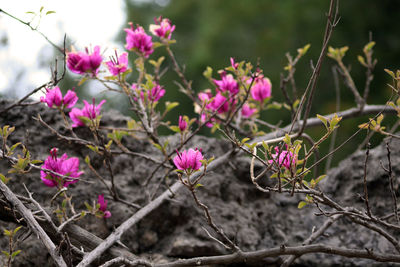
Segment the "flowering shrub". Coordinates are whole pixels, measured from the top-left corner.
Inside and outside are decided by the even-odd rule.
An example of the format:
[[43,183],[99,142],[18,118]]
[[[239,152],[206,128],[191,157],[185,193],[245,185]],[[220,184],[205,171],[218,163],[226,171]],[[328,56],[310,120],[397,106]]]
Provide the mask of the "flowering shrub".
[[[354,223],[364,226],[375,231],[400,251],[396,236],[390,233],[399,229],[395,190],[388,148],[389,168],[383,167],[390,179],[390,190],[394,200],[392,216],[376,217],[368,204],[367,163],[364,168],[364,195],[360,198],[365,204],[366,212],[354,207],[345,207],[325,194],[317,185],[326,175],[320,175],[314,168],[335,151],[330,152],[320,159],[318,149],[337,129],[342,118],[375,112],[400,112],[400,99],[388,103],[391,108],[366,105],[369,87],[376,62],[372,58],[374,42],[368,43],[363,50],[363,55],[358,58],[362,66],[367,68],[366,93],[361,97],[343,60],[348,48],[328,48],[330,35],[337,21],[331,4],[321,56],[313,68],[313,73],[302,97],[297,97],[294,78],[296,64],[308,51],[309,45],[299,48],[295,57],[287,53],[288,63],[284,70],[279,86],[286,99],[284,103],[273,102],[272,83],[259,65],[255,67],[249,62],[230,59],[229,65],[215,73],[211,67],[207,67],[203,74],[210,84],[201,91],[194,91],[173,53],[172,46],[175,42],[171,37],[176,28],[168,18],[157,17],[149,29],[158,41],[154,41],[142,26],[130,23],[130,28],[125,28],[127,52],[116,53],[103,63],[100,46],[96,45],[91,52],[87,47],[84,52],[71,51],[66,53],[66,65],[71,72],[79,75],[81,84],[90,79],[97,81],[111,91],[119,93],[127,98],[135,115],[126,121],[126,127],[105,126],[101,121],[101,109],[106,100],[101,100],[97,106],[94,97],[91,104],[84,99],[82,108],[75,107],[78,98],[74,90],[70,90],[63,96],[55,78],[47,86],[40,101],[62,114],[65,129],[54,128],[39,115],[35,119],[44,127],[67,145],[73,142],[81,146],[87,168],[107,193],[81,196],[87,209],[82,209],[82,203],[74,203],[72,196],[75,182],[79,181],[93,183],[89,174],[83,177],[78,157],[69,157],[66,153],[58,157],[56,148],[50,149],[50,155],[43,162],[33,159],[26,145],[21,142],[9,145],[9,137],[15,129],[6,125],[0,131],[2,139],[1,159],[6,159],[11,168],[7,173],[24,175],[34,169],[40,169],[40,179],[47,187],[56,187],[58,191],[49,202],[59,221],[57,226],[28,190],[29,200],[44,217],[52,237],[58,238],[57,247],[40,226],[29,209],[19,202],[6,185],[11,179],[1,174],[0,190],[7,199],[24,218],[24,222],[43,240],[51,256],[59,266],[67,266],[63,258],[67,254],[80,262],[78,266],[88,266],[96,259],[103,261],[100,256],[116,242],[120,241],[123,233],[165,201],[171,198],[183,187],[187,189],[193,199],[193,205],[202,210],[207,225],[204,229],[208,237],[232,253],[226,255],[180,260],[175,265],[191,266],[206,264],[224,264],[256,261],[274,256],[286,267],[302,254],[320,252],[385,261],[399,261],[397,254],[377,254],[363,248],[359,249],[332,248],[324,245],[310,246],[337,218],[347,217]],[[208,186],[207,181],[201,184],[203,178],[223,164],[237,171],[232,156],[248,155],[250,159],[239,157],[240,162],[249,162],[250,168],[249,184],[262,193],[268,193],[271,198],[277,193],[297,194],[303,197],[297,208],[316,207],[321,214],[330,218],[315,232],[299,247],[288,247],[284,244],[277,248],[245,253],[231,234],[225,234],[223,225],[217,225],[211,211],[198,194],[202,186]],[[357,105],[355,109],[342,112],[343,117],[336,114],[310,116],[312,101],[323,58],[326,53],[333,59],[355,97]],[[66,226],[89,215],[101,218],[111,218],[101,222],[106,226],[123,215],[113,210],[114,205],[108,206],[108,201],[135,209],[134,214],[123,222],[112,223],[116,229],[92,251],[80,249],[69,241]],[[164,87],[161,79],[165,57],[153,58],[155,49],[165,49],[173,69],[180,79],[178,88],[193,101],[196,118],[181,115],[171,122],[166,120],[166,114],[178,106],[179,102],[166,102],[164,107],[159,106],[160,101],[172,88]],[[136,157],[146,160],[151,170],[143,183],[134,182],[143,186],[143,195],[136,198],[140,204],[130,202],[132,198],[115,178],[120,169],[114,168],[115,158],[123,154],[123,167],[133,164],[126,158]],[[190,148],[192,139],[204,126],[220,133],[228,140],[231,146],[215,160],[212,156],[207,160],[200,148]],[[289,112],[292,120],[287,126],[269,123],[260,119],[260,112],[278,109],[282,112]],[[400,138],[382,126],[384,115],[380,114],[358,127],[394,138]],[[134,138],[152,145],[155,149],[149,155],[126,144],[126,138]],[[111,260],[106,265],[122,262],[127,265],[155,266],[152,262],[134,256],[134,263],[122,257]],[[391,87],[395,93],[400,91],[400,71],[395,72],[386,70],[393,80]],[[305,132],[308,126],[321,126],[322,132],[314,139]],[[149,232],[139,238],[143,244],[157,239],[159,233]],[[158,133],[162,126],[178,134],[172,138],[160,137]],[[228,191],[231,178],[227,176],[219,191]],[[132,71],[137,71],[137,80],[128,83],[127,77]],[[87,127],[90,137],[81,133],[76,127]],[[148,187],[150,180],[158,178],[155,189]],[[128,58],[134,56],[133,66],[129,66]],[[288,93],[287,86],[292,85],[293,93]],[[66,108],[70,109],[69,118],[64,113]],[[158,194],[163,185],[166,190],[163,194]],[[214,154],[212,149],[208,149],[204,154]],[[8,258],[12,258],[13,248],[9,252]],[[398,222],[391,221],[391,217],[396,217]],[[268,129],[269,134],[260,129]],[[177,182],[170,185],[171,179]],[[365,162],[368,158],[368,147]]]

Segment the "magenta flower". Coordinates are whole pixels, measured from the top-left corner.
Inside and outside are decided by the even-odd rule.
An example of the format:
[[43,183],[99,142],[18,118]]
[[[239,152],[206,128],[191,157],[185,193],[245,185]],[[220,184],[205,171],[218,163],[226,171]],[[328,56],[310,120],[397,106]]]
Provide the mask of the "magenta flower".
[[201,151],[200,151],[196,148],[195,150],[191,149],[190,148],[187,152],[185,149],[182,153],[177,152],[177,156],[174,157],[173,161],[176,166],[179,170],[183,170],[187,172],[188,173],[199,170],[202,164],[199,160],[203,160],[203,157]]
[[67,107],[67,108],[71,108],[75,105],[78,100],[78,98],[75,92],[70,90],[68,90],[68,91],[64,98],[63,97],[61,91],[59,87],[55,87],[52,89],[45,88],[47,92],[45,97],[42,96],[40,99],[41,102],[43,102],[47,103],[48,107],[52,108],[54,104],[56,107],[60,107],[63,105]]
[[[203,112],[200,116],[199,122],[201,123],[205,123],[208,119],[208,116],[204,113]],[[212,128],[213,126],[213,122],[217,121],[214,119],[216,118],[211,118],[211,120],[210,121],[206,123],[206,125],[208,128]]]
[[90,54],[88,49],[87,47],[85,52],[71,52],[67,53],[67,67],[73,72],[79,74],[91,73],[92,75],[96,75],[100,66],[102,61],[102,57],[100,54],[100,49],[99,45],[94,47],[94,52]]
[[235,63],[235,61],[233,57],[230,57],[231,66],[236,70],[238,68],[239,64],[240,63]]
[[150,29],[149,29],[152,34],[161,38],[164,38],[171,39],[171,35],[172,33],[175,29],[175,25],[172,25],[171,27],[171,23],[169,19],[165,18],[163,20],[162,16],[159,17],[154,19],[154,20],[156,24],[154,24],[150,25]]
[[95,119],[100,113],[101,106],[106,102],[106,100],[102,100],[96,107],[95,103],[95,99],[93,97],[93,101],[91,105],[85,100],[83,100],[84,104],[85,105],[83,109],[73,108],[69,114],[70,117],[73,122],[72,127],[85,126],[85,122],[80,118],[85,117],[91,120]]
[[295,166],[297,160],[295,155],[291,151],[283,150],[279,153],[280,150],[279,147],[276,147],[274,148],[276,153],[272,155],[273,160],[269,160],[268,163],[273,165],[274,161],[280,166],[284,166],[286,169],[290,169],[294,166]]
[[183,132],[187,129],[188,125],[188,123],[183,116],[179,116],[179,128],[181,132]]
[[[79,171],[79,159],[75,157],[68,158],[67,154],[65,152],[62,157],[58,158],[57,155],[57,148],[50,149],[50,156],[44,161],[43,168],[58,173],[62,175],[71,177],[75,178],[79,178],[79,177],[83,172]],[[70,184],[76,183],[79,179],[73,179],[63,178],[54,174],[48,173],[45,171],[41,170],[41,180],[46,186],[53,187],[60,185],[61,186],[66,187]]]
[[228,111],[229,110],[229,106],[231,102],[232,101],[227,101],[227,98],[220,93],[219,91],[212,101],[210,105],[211,109],[214,111],[218,111],[218,113],[223,113]]
[[262,103],[265,99],[271,97],[271,88],[272,86],[270,81],[268,78],[264,78],[261,76],[260,78],[256,78],[255,83],[252,87],[250,92],[253,99]]
[[226,75],[226,72],[222,72],[221,75],[222,80],[219,80],[213,79],[213,81],[218,87],[222,92],[227,91],[228,91],[233,95],[237,94],[239,91],[239,86],[238,84],[231,74]]
[[145,57],[149,57],[149,55],[153,53],[153,45],[151,36],[147,35],[144,30],[141,26],[137,26],[135,30],[132,23],[130,23],[131,27],[131,29],[124,29],[127,34],[126,39],[126,49],[131,50],[132,50],[141,54]]
[[128,66],[128,53],[125,52],[123,53],[118,57],[118,55],[116,51],[115,52],[115,59],[114,57],[110,57],[110,61],[106,62],[106,64],[109,70],[112,75],[116,76],[126,71]]
[[164,88],[158,84],[157,84],[149,91],[148,98],[151,102],[155,102],[159,100],[160,98],[164,96],[165,92],[166,92]]
[[242,107],[241,113],[244,118],[248,118],[252,116],[257,110],[256,108],[251,108],[248,104],[244,104]]
[[111,217],[111,212],[107,210],[107,203],[108,201],[104,199],[104,195],[102,194],[98,196],[98,204],[100,205],[99,210],[103,212],[103,218],[107,218]]
[[210,101],[210,100],[212,97],[212,93],[208,90],[204,91],[206,92],[201,92],[198,94],[198,98],[199,98],[202,104],[203,105],[207,103],[208,104],[204,107],[207,109],[211,109],[212,107]]

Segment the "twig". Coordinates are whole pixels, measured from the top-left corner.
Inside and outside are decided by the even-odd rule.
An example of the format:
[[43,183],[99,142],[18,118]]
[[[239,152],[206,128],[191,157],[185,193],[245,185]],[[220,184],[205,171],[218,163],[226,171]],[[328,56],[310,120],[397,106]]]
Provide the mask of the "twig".
[[123,263],[125,267],[126,266],[141,266],[152,267],[153,265],[152,263],[146,260],[142,259],[129,260],[123,257],[119,257],[108,261],[100,266],[101,267],[109,267],[114,265],[115,264]]
[[368,194],[367,181],[367,166],[369,154],[370,147],[370,143],[368,141],[367,145],[366,156],[365,158],[363,172],[364,172],[363,179],[364,196],[364,200],[367,210],[367,214],[370,218],[372,216],[371,214],[371,210],[369,204]]
[[22,203],[8,187],[0,180],[0,190],[6,198],[20,213],[24,218],[31,229],[40,239],[47,249],[53,259],[58,266],[67,267],[67,265],[61,255],[57,251],[57,249],[53,242],[46,233],[36,220],[33,215],[31,211],[25,207]]

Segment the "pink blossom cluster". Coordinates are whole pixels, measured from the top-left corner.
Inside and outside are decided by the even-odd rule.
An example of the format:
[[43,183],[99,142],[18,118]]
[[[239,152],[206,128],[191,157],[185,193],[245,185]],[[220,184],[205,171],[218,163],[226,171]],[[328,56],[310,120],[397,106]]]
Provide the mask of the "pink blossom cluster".
[[97,202],[99,206],[99,210],[103,213],[103,218],[107,218],[111,217],[111,212],[107,210],[107,203],[108,201],[104,199],[104,195],[102,194],[100,195],[98,195],[98,202]]
[[193,149],[185,150],[181,153],[177,151],[177,156],[174,157],[173,161],[177,169],[181,170],[186,171],[187,174],[191,174],[194,170],[195,171],[199,170],[202,164],[201,161],[203,158],[201,151],[196,148],[197,149]]
[[152,37],[146,34],[142,26],[138,26],[137,25],[136,30],[131,22],[131,28],[128,28],[124,29],[127,34],[126,37],[126,44],[125,48],[128,50],[134,51],[138,53],[146,58],[148,58],[150,54],[152,54],[154,50],[153,47]]
[[95,104],[95,100],[93,97],[92,104],[90,104],[85,100],[83,100],[84,104],[84,105],[83,109],[73,108],[69,114],[70,117],[73,122],[72,127],[85,126],[85,120],[81,118],[86,118],[92,120],[96,119],[100,114],[100,110],[102,105],[106,102],[106,100],[102,100],[98,105]]
[[94,50],[91,54],[87,47],[85,52],[71,52],[67,53],[67,67],[73,72],[79,74],[84,74],[89,73],[93,75],[93,76],[97,75],[100,66],[102,62],[102,57],[100,54],[100,47],[95,45]]
[[170,20],[166,18],[162,18],[162,16],[159,17],[154,19],[156,24],[154,24],[150,25],[150,31],[152,34],[161,38],[171,39],[172,32],[175,30],[175,25],[171,25],[171,24]]
[[112,75],[117,76],[127,71],[128,67],[128,53],[124,52],[119,57],[116,51],[115,52],[115,57],[110,57],[110,61],[106,62],[108,69]]
[[41,179],[43,183],[47,186],[52,187],[61,186],[66,187],[70,184],[77,183],[78,179],[83,172],[79,171],[79,159],[75,157],[68,158],[68,156],[65,152],[61,157],[57,157],[57,153],[58,149],[53,147],[50,151],[50,156],[44,161],[43,168],[57,173],[64,176],[68,176],[77,179],[64,178],[56,175],[52,173],[46,172],[45,170],[41,170]]
[[[144,89],[139,89],[138,85],[135,83],[131,85],[132,89],[132,90],[136,91],[139,94],[142,101],[142,102],[151,104],[156,102],[160,100],[165,94],[166,90],[160,85],[156,83],[154,85],[151,89],[145,92]],[[147,97],[144,96],[147,95]]]
[[[200,101],[201,107],[197,106],[195,111],[200,114],[200,122],[207,122],[206,125],[210,128],[216,122],[215,118],[210,118],[211,114],[216,113],[219,115],[223,115],[235,110],[239,101],[244,99],[246,90],[248,90],[251,85],[249,97],[246,102],[241,105],[241,116],[244,118],[250,118],[262,107],[263,103],[271,97],[271,83],[269,79],[260,74],[253,78],[246,76],[240,76],[236,78],[231,74],[228,74],[224,71],[220,72],[221,80],[213,79],[212,81],[216,87],[215,91],[215,95],[208,89],[197,94]],[[238,75],[239,63],[235,63],[235,59],[231,58],[231,72],[233,68],[235,74]]]
[[52,89],[50,89],[46,88],[46,95],[41,97],[39,101],[44,102],[49,106],[47,107],[53,108],[53,106],[60,107],[64,107],[71,108],[75,105],[78,100],[78,98],[74,90],[68,90],[64,97],[62,95],[60,88],[56,86]]
[[286,148],[286,150],[284,150],[280,151],[280,148],[278,146],[274,148],[274,149],[276,153],[272,155],[272,160],[269,160],[268,163],[270,164],[274,164],[274,162],[280,166],[282,166],[289,170],[293,168],[296,164],[297,158],[295,154]]

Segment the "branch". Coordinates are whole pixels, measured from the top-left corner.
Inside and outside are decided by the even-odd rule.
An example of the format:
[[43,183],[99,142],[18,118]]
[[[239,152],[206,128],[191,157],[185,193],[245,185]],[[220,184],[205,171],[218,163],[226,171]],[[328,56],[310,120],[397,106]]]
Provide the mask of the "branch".
[[61,255],[57,251],[57,249],[53,242],[46,233],[36,220],[30,210],[26,208],[23,204],[7,186],[0,180],[0,190],[6,198],[20,213],[23,216],[31,230],[38,236],[49,252],[51,256],[57,265],[57,266],[68,267]]
[[400,262],[400,255],[390,254],[376,253],[369,249],[353,249],[334,247],[323,245],[306,245],[308,246],[287,247],[283,246],[276,248],[261,250],[250,252],[235,253],[221,256],[200,257],[189,259],[183,259],[168,263],[160,264],[155,264],[154,267],[167,267],[190,266],[197,266],[221,264],[244,263],[254,261],[259,262],[268,257],[275,257],[285,255],[294,255],[299,256],[312,253],[323,253],[337,255],[350,258],[361,258],[370,259],[381,262]]

